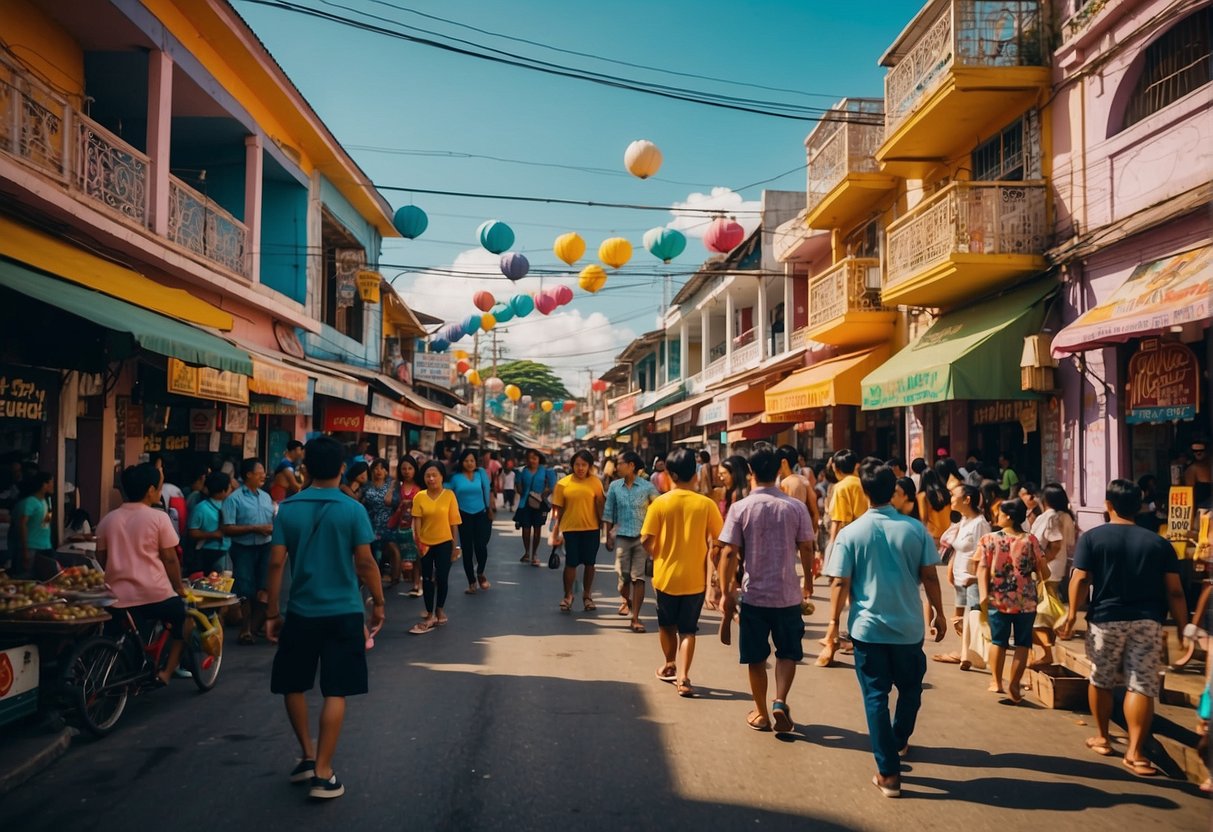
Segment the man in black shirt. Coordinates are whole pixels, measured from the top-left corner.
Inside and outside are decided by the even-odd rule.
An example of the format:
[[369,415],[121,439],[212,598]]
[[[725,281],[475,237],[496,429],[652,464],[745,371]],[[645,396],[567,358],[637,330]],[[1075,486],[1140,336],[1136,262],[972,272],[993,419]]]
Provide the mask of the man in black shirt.
[[1078,542],[1070,585],[1070,608],[1058,634],[1067,639],[1073,630],[1076,612],[1089,586],[1091,591],[1088,613],[1087,655],[1092,665],[1088,702],[1097,725],[1097,735],[1087,740],[1086,746],[1103,757],[1112,754],[1108,732],[1112,707],[1112,692],[1118,673],[1123,672],[1127,689],[1124,706],[1129,737],[1122,764],[1137,776],[1146,777],[1159,774],[1143,753],[1144,744],[1149,738],[1155,699],[1159,692],[1163,627],[1168,608],[1180,629],[1189,617],[1174,549],[1166,540],[1136,525],[1134,520],[1141,507],[1142,491],[1130,480],[1116,479],[1108,485],[1105,504],[1111,522],[1086,532]]

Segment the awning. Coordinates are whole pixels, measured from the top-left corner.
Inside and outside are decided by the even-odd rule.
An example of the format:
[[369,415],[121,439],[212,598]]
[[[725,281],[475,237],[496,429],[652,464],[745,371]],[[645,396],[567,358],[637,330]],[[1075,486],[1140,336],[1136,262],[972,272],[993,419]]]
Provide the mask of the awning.
[[1052,342],[1052,352],[1055,357],[1125,341],[1134,338],[1167,332],[1173,326],[1209,321],[1213,314],[1213,246],[1205,246],[1140,265],[1106,302],[1089,310],[1059,332]]
[[654,414],[654,418],[659,421],[664,419],[673,417],[698,405],[705,403],[713,398],[713,394],[708,393],[666,407],[659,410]]
[[342,364],[319,359],[311,359],[317,363],[340,370],[352,376],[378,385],[407,402],[389,413],[383,403],[379,403],[377,408],[376,395],[371,396],[371,413],[419,425],[424,423],[424,413],[416,413],[417,410],[436,410],[439,406],[416,393],[406,385],[393,378],[374,369]]
[[656,411],[663,408],[672,403],[680,401],[685,395],[685,391],[681,386],[672,392],[661,397],[641,408],[638,408],[637,413],[647,413],[651,415]]
[[703,427],[713,424],[724,422],[728,420],[730,399],[734,396],[744,392],[750,388],[746,385],[739,385],[724,392],[715,394],[711,402],[700,409],[696,422],[696,426]]
[[369,400],[369,390],[367,385],[350,375],[340,370],[329,372],[318,370],[316,365],[321,363],[329,367],[329,363],[312,357],[301,359],[288,357],[288,363],[304,370],[315,380],[314,393],[320,395],[366,405]]
[[963,309],[957,309],[942,316],[919,338],[862,379],[863,410],[871,410],[953,400],[1004,400],[1037,398],[1038,394],[1020,389],[1020,361],[1024,336],[1039,332],[1045,315],[1044,299],[1057,289],[1056,281],[1045,279]]
[[859,405],[862,400],[860,383],[864,376],[888,359],[889,349],[886,344],[869,349],[833,358],[794,373],[767,390],[765,394],[765,406],[768,414],[792,413],[809,409],[842,405]]
[[0,261],[0,286],[83,319],[120,335],[118,339],[109,338],[106,346],[110,358],[123,358],[134,354],[136,347],[164,356],[176,358],[190,365],[203,366],[249,376],[254,370],[249,354],[216,336],[170,318],[90,289],[38,273],[8,261]]
[[289,356],[273,349],[251,344],[243,339],[228,335],[227,339],[250,354],[253,365],[253,372],[248,384],[249,390],[257,394],[295,401],[307,401],[311,399],[309,388],[309,377],[307,373],[286,363]]
[[766,414],[758,414],[747,419],[728,425],[727,438],[729,443],[769,438],[791,427],[795,422],[765,422]]
[[608,426],[606,430],[606,435],[615,435],[627,433],[639,425],[653,419],[653,414],[649,413],[642,413],[625,418],[617,421]]
[[231,315],[183,290],[164,286],[132,270],[86,251],[66,241],[0,216],[0,254],[77,284],[142,308],[190,323],[226,331],[233,328],[233,320]]

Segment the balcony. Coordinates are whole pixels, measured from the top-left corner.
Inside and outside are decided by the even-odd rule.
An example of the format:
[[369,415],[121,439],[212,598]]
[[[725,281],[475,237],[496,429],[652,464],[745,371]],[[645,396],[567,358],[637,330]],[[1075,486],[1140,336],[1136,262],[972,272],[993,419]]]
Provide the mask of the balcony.
[[[135,225],[150,236],[150,205],[151,159],[100,125],[30,74],[0,57],[0,152],[66,186],[80,201]],[[174,177],[170,177],[170,218],[167,239],[210,263],[246,277],[250,274],[247,252],[247,227],[222,208]]]
[[797,329],[792,332],[790,338],[790,350],[796,350],[807,346],[811,340],[808,336],[809,328],[806,326]]
[[825,272],[811,279],[809,286],[809,322],[806,337],[821,343],[842,346],[863,346],[887,341],[892,336],[896,312],[883,306],[881,300],[880,259],[847,257]]
[[983,295],[1047,268],[1044,254],[1049,236],[1046,206],[1047,190],[1043,182],[954,182],[888,226],[886,247],[887,261],[882,296],[885,306],[906,305],[930,307],[948,307]]
[[881,60],[891,67],[885,79],[885,138],[875,155],[885,172],[909,178],[923,178],[933,167],[960,156],[974,144],[974,137],[985,135],[1031,107],[1051,87],[1046,25],[1047,4],[1034,0],[937,0],[926,7]]
[[813,229],[845,228],[868,212],[876,201],[896,187],[896,177],[881,171],[874,154],[883,140],[883,101],[878,99],[844,99],[831,110],[806,141],[808,171],[806,224]]

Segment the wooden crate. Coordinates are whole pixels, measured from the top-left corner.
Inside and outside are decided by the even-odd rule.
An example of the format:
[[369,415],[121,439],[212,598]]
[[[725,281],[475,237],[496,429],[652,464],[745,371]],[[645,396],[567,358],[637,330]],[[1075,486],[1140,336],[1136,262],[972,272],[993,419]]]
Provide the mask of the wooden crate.
[[1032,692],[1046,708],[1073,710],[1086,708],[1088,703],[1087,695],[1089,682],[1085,677],[1062,665],[1056,664],[1048,667],[1028,670],[1027,674]]

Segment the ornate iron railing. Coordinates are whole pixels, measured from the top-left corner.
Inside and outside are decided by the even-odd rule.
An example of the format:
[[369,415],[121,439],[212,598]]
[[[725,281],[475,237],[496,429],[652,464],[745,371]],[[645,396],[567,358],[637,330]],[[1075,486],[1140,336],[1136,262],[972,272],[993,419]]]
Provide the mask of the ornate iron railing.
[[66,100],[23,70],[0,56],[0,148],[45,173],[60,179],[65,178],[70,158],[67,152],[66,125],[71,115],[71,108]]
[[954,182],[890,225],[887,232],[887,268],[884,281],[886,289],[956,254],[1042,254],[1049,238],[1046,220],[1046,185],[1040,182]]
[[847,257],[828,270],[811,279],[809,287],[809,328],[815,328],[840,318],[851,311],[880,311],[886,309],[881,304],[879,275],[880,261],[875,258],[863,258]]
[[143,225],[148,222],[148,181],[150,166],[149,158],[86,116],[76,113],[75,183],[84,193],[102,204]]
[[247,229],[241,222],[203,194],[190,187],[175,176],[170,176],[168,235],[169,239],[193,252],[234,272],[247,276],[249,269],[246,254]]
[[844,99],[829,111],[827,120],[823,120],[806,140],[808,163],[807,186],[807,210],[812,211],[830,191],[850,173],[880,171],[874,156],[885,135],[880,121],[883,111],[884,101],[879,99]]

